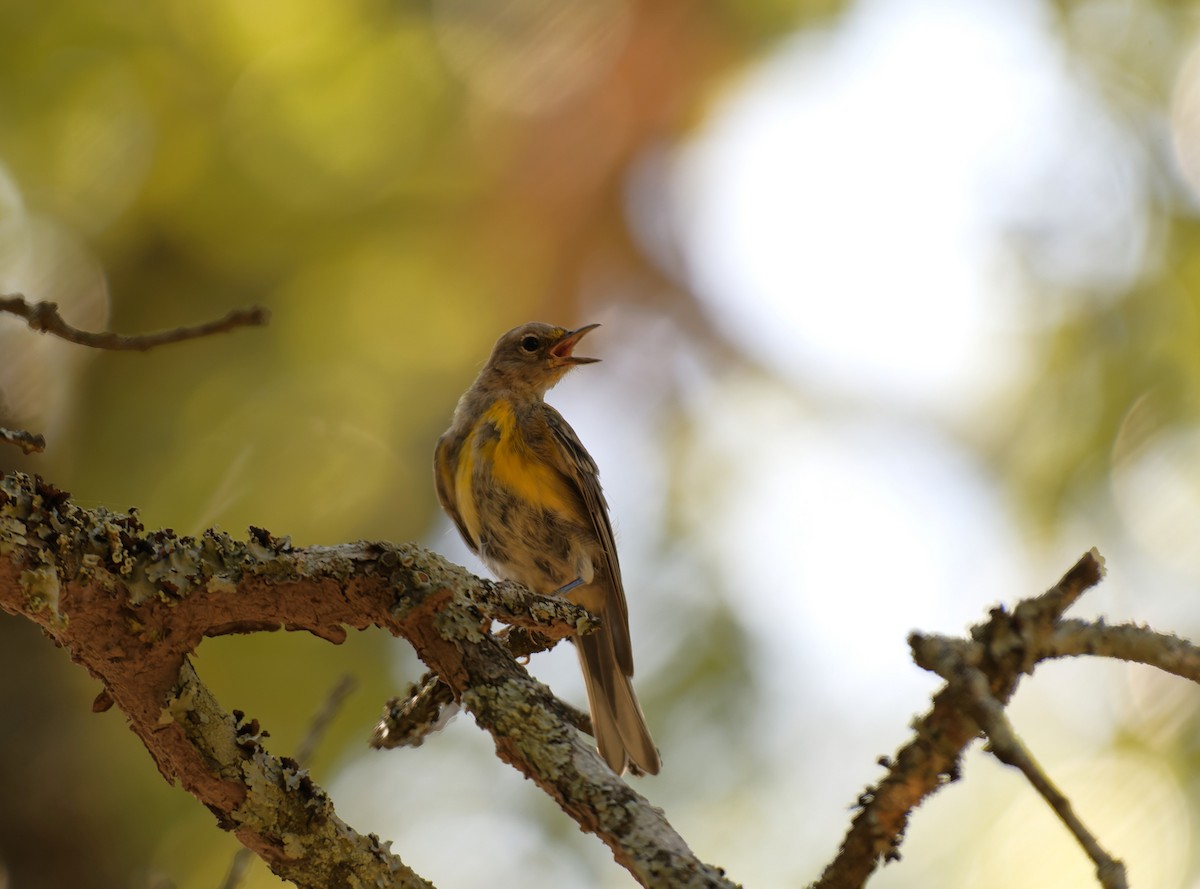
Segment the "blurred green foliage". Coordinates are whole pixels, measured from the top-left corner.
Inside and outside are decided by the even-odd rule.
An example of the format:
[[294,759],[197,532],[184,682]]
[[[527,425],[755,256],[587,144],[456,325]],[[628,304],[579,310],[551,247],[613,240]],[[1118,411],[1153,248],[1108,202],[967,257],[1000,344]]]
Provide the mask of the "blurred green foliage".
[[[170,2],[0,4],[0,291],[58,301],[66,318],[83,328],[139,332],[208,320],[235,306],[262,303],[274,313],[271,326],[142,354],[80,354],[0,322],[0,414],[11,425],[45,431],[52,444],[40,458],[0,453],[2,464],[41,472],[72,491],[83,506],[138,507],[146,525],[193,533],[214,524],[238,533],[255,523],[302,544],[363,538],[419,539],[435,521],[429,450],[497,332],[534,317],[567,324],[579,316],[578,299],[596,274],[621,278],[629,295],[661,292],[665,278],[635,247],[622,206],[626,171],[644,152],[699,121],[717,77],[810,15],[831,13],[832,5],[599,2],[595,5],[353,2]],[[86,706],[97,690],[54,652],[15,644],[30,628],[0,620],[0,648],[38,683],[0,683],[6,711],[35,713],[36,733],[5,733],[0,787],[21,789],[0,806],[0,859],[12,885],[133,886],[158,869],[174,880],[215,881],[234,848],[183,795],[165,786],[112,713],[92,717]],[[366,678],[314,763],[319,780],[344,751],[358,751],[383,701],[418,669],[398,643],[367,633],[338,648],[288,633],[206,642],[196,665],[224,703],[261,719],[279,753],[291,751],[334,678],[351,668]],[[73,857],[53,856],[50,825],[29,815],[38,798],[71,805]],[[60,781],[17,782],[32,755],[55,762]],[[108,780],[89,791],[99,762]]]
[[[694,3],[609,0],[587,4],[303,0],[299,2],[0,2],[0,290],[59,302],[68,321],[130,333],[210,320],[234,306],[261,302],[274,312],[271,326],[140,354],[91,354],[39,339],[18,324],[0,324],[0,420],[47,433],[52,446],[41,458],[0,452],[0,466],[43,472],[88,506],[139,507],[145,524],[191,533],[216,524],[238,534],[252,523],[307,545],[362,538],[420,539],[435,523],[430,447],[498,332],[534,317],[566,324],[619,299],[674,317],[717,369],[745,360],[712,328],[686,283],[643,253],[625,208],[631,169],[697,128],[728,77],[798,29],[837,22],[841,0]],[[1147,154],[1151,240],[1141,273],[1115,292],[1065,293],[1030,266],[1031,287],[1056,309],[1039,336],[1029,386],[999,410],[991,429],[964,437],[993,463],[1026,513],[1051,530],[1106,486],[1116,453],[1128,455],[1159,431],[1194,421],[1200,397],[1200,226],[1160,138],[1179,58],[1195,30],[1188,4],[1096,1],[1053,6],[1060,39]],[[114,713],[90,715],[94,685],[18,621],[0,619],[0,664],[6,677],[36,675],[36,682],[0,681],[0,711],[12,714],[0,735],[0,862],[13,886],[139,885],[158,869],[186,885],[211,885],[236,847],[189,798],[164,784]],[[340,647],[282,632],[205,642],[196,665],[223,702],[262,720],[276,753],[290,752],[336,677],[353,668],[363,682],[313,765],[318,782],[362,743],[382,701],[418,670],[396,642],[359,634]],[[649,708],[666,711],[700,684],[711,691],[702,713],[684,713],[678,723],[749,720],[756,705],[745,633],[717,592],[678,634],[676,670],[647,690]],[[669,450],[686,447],[686,411],[672,403]],[[50,851],[70,835],[73,856]]]

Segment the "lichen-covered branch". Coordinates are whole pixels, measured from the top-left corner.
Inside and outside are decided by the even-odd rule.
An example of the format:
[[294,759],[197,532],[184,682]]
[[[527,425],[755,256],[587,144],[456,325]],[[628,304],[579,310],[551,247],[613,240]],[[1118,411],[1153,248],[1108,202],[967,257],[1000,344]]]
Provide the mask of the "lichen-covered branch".
[[262,858],[277,875],[304,887],[380,886],[401,889],[432,889],[432,884],[404,865],[377,836],[359,834],[336,815],[332,801],[293,758],[275,758],[263,749],[256,720],[247,722],[225,712],[186,660],[160,718],[159,733],[176,733],[211,773],[201,787],[184,785],[214,813],[221,827],[234,833],[243,844]]
[[[314,717],[304,737],[297,748],[294,758],[300,768],[306,766],[314,754],[320,740],[331,723],[345,698],[353,691],[357,684],[352,675],[343,676],[331,691],[322,707]],[[233,857],[225,879],[221,885],[221,889],[235,889],[240,883],[253,860],[254,855],[250,848],[242,846]],[[235,721],[240,723],[245,716],[234,710]],[[253,721],[249,727],[253,735]]]
[[[371,734],[369,744],[376,749],[392,749],[398,747],[420,747],[429,735],[441,729],[458,709],[451,689],[433,672],[429,672],[410,685],[404,695],[394,697],[385,702],[383,715]],[[510,628],[496,634],[513,656],[519,659],[553,648],[559,640],[551,640],[525,627]],[[586,734],[593,734],[590,714],[556,699],[559,715],[567,722]],[[580,626],[580,632],[588,632],[589,626]],[[511,583],[499,586],[516,586]]]
[[[567,601],[480,579],[417,545],[360,544],[299,548],[258,528],[244,542],[210,531],[194,539],[142,528],[136,515],[82,510],[50,484],[18,474],[0,476],[0,609],[35,621],[104,685],[96,707],[119,706],[165,778],[191,792],[276,873],[302,886],[429,886],[375,837],[359,834],[338,818],[330,800],[294,759],[273,757],[260,745],[257,722],[223,710],[190,666],[189,655],[206,636],[279,629],[304,630],[337,644],[349,630],[378,627],[408,640],[432,672],[414,696],[462,706],[493,736],[498,756],[535,781],[583,830],[597,834],[642,886],[733,887],[721,870],[699,862],[659,812],[608,769],[577,729],[578,716],[535,681],[512,655],[595,627],[595,619]],[[963,640],[912,634],[913,659],[949,679],[928,712],[914,723],[915,735],[886,765],[886,777],[865,792],[842,846],[816,887],[860,887],[883,860],[895,859],[912,810],[939,787],[957,779],[961,754],[985,730],[993,733],[1000,757],[1022,768],[1089,850],[1106,885],[1124,885],[1119,862],[1107,856],[1019,744],[1002,714],[1018,683],[1042,659],[1093,653],[1146,663],[1200,682],[1200,648],[1180,639],[1133,626],[1063,620],[1063,612],[1103,575],[1102,562],[1093,550],[1047,593],[1020,602],[1011,611],[998,607]],[[516,627],[505,639],[488,631],[495,618]]]
[[[494,740],[498,755],[541,786],[585,831],[596,833],[637,880],[646,886],[733,887],[718,869],[699,862],[661,814],[606,767],[592,748],[561,718],[556,698],[526,672],[486,628],[496,596],[514,606],[506,593],[417,545],[356,544],[301,548],[257,528],[245,542],[211,531],[195,539],[143,528],[135,515],[83,510],[53,486],[17,473],[0,477],[0,609],[32,619],[104,685],[98,704],[119,706],[163,775],[197,797],[276,873],[303,886],[428,886],[375,838],[358,834],[337,817],[328,798],[293,761],[270,756],[259,746],[257,725],[224,712],[193,671],[187,657],[206,636],[279,629],[304,630],[336,643],[351,629],[377,626],[406,639]],[[562,599],[528,598],[529,621],[549,638],[568,636],[591,625],[590,615]]]

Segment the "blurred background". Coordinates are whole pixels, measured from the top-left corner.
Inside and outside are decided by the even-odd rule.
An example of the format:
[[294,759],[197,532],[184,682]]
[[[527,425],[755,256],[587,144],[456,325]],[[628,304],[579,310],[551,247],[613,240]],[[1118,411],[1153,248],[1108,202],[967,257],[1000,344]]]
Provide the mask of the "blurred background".
[[[803,885],[832,857],[858,797],[939,684],[908,661],[908,631],[960,632],[994,605],[1041,592],[1093,544],[1107,557],[1110,576],[1076,611],[1195,636],[1200,628],[1200,18],[1194,5],[1163,0],[714,0],[509,0],[29,3],[0,1],[0,290],[55,302],[76,326],[133,333],[195,323],[256,302],[271,308],[272,325],[139,354],[86,352],[0,317],[0,422],[46,434],[45,455],[0,450],[0,466],[40,472],[90,507],[139,508],[147,527],[244,532],[253,523],[301,544],[417,539],[479,571],[436,506],[429,469],[433,444],[499,334],[526,320],[603,324],[584,350],[604,360],[571,376],[551,394],[602,467],[629,591],[640,695],[665,758],[663,775],[635,782],[698,852],[748,886]],[[347,672],[360,681],[311,766],[349,824],[392,841],[402,860],[441,886],[632,886],[605,849],[492,754],[491,741],[463,716],[419,750],[369,751],[364,743],[384,700],[421,672],[406,644],[373,631],[337,647],[294,633],[206,641],[194,661],[223,703],[261,720],[274,754],[292,754],[329,689]],[[237,846],[190,796],[165,784],[117,711],[90,713],[98,685],[23,620],[0,619],[0,887],[219,886]],[[1029,746],[1138,886],[1200,887],[1200,694],[1149,669],[1081,661],[1040,666],[1010,710]],[[1094,886],[1088,861],[1022,779],[974,749],[963,778],[914,814],[901,862],[883,869],[873,887]],[[539,656],[531,668],[565,698],[584,703],[572,652]],[[280,885],[257,863],[243,886]]]

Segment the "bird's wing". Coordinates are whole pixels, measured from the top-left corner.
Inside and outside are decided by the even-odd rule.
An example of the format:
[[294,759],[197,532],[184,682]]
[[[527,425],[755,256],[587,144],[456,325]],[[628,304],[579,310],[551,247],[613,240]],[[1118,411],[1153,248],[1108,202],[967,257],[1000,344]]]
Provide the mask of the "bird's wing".
[[461,442],[456,449],[449,433],[439,438],[435,451],[434,463],[436,492],[442,507],[453,521],[464,540],[472,552],[478,553],[478,544],[469,531],[457,506],[455,473]]
[[603,552],[609,591],[605,603],[607,612],[604,616],[607,630],[611,633],[618,662],[626,676],[633,676],[633,661],[628,619],[628,612],[613,533],[608,515],[607,504],[600,486],[598,468],[566,420],[553,408],[543,403],[544,417],[555,441],[560,447],[549,448],[548,458],[577,492],[591,520],[592,526]]

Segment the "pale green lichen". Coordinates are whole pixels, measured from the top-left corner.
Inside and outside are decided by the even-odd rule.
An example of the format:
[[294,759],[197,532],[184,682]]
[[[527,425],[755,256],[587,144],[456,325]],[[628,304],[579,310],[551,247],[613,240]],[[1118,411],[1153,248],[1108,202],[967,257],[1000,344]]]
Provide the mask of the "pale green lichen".
[[240,808],[237,816],[240,824],[259,830],[264,829],[267,825],[266,819],[260,814],[274,807],[267,803],[278,796],[278,788],[272,776],[267,773],[265,758],[260,755],[244,760],[241,765],[243,782],[247,789],[246,799]]
[[223,594],[231,594],[237,591],[237,585],[225,577],[215,576],[208,577],[205,585],[208,592]]
[[484,638],[483,625],[478,617],[473,617],[462,608],[445,608],[438,612],[434,619],[434,624],[440,636],[447,641],[465,641],[473,643],[478,643]]
[[0,513],[0,555],[9,555],[25,547],[28,543],[25,533],[25,524],[21,519],[6,513],[9,507],[5,506],[5,513]]
[[278,844],[286,858],[296,860],[313,856],[318,850],[313,847],[311,829],[314,817],[322,821],[333,814],[328,798],[312,781],[307,771],[286,762],[280,763],[261,750],[241,762],[242,781],[247,790],[246,799],[233,815],[239,826],[253,831]]
[[160,711],[159,724],[166,725],[175,722],[182,722],[195,711],[196,700],[195,691],[190,684],[185,684],[174,692],[166,701],[166,706]]
[[42,566],[35,569],[28,569],[21,572],[19,579],[29,605],[30,613],[37,613],[44,610],[50,610],[53,622],[64,627],[67,621],[65,616],[59,610],[61,586],[57,571],[51,566]]
[[567,768],[563,758],[571,756],[571,746],[553,742],[562,738],[563,724],[557,716],[536,702],[531,701],[529,685],[520,680],[510,679],[493,686],[479,686],[465,690],[461,699],[464,707],[486,723],[492,724],[498,737],[505,737],[519,748],[526,759],[542,774],[552,781],[557,781]]
[[146,576],[149,581],[160,584],[167,580],[180,589],[190,585],[190,580],[195,570],[195,561],[190,552],[177,547],[156,556],[154,560],[146,565]]
[[113,523],[107,521],[103,527],[109,546],[109,562],[122,576],[129,577],[136,563],[132,556],[125,551],[121,538],[121,529]]
[[293,859],[299,859],[305,857],[308,853],[308,846],[304,839],[295,834],[287,833],[282,836],[282,841],[284,854]]
[[[131,603],[135,606],[155,599],[170,604],[197,589],[226,594],[235,592],[248,558],[244,546],[223,533],[208,531],[200,539],[178,538],[168,532],[154,532],[138,539],[140,554],[128,559],[134,563],[131,570],[126,569],[126,551],[122,548],[109,558],[121,575]],[[119,533],[115,545],[119,547],[121,539]]]

